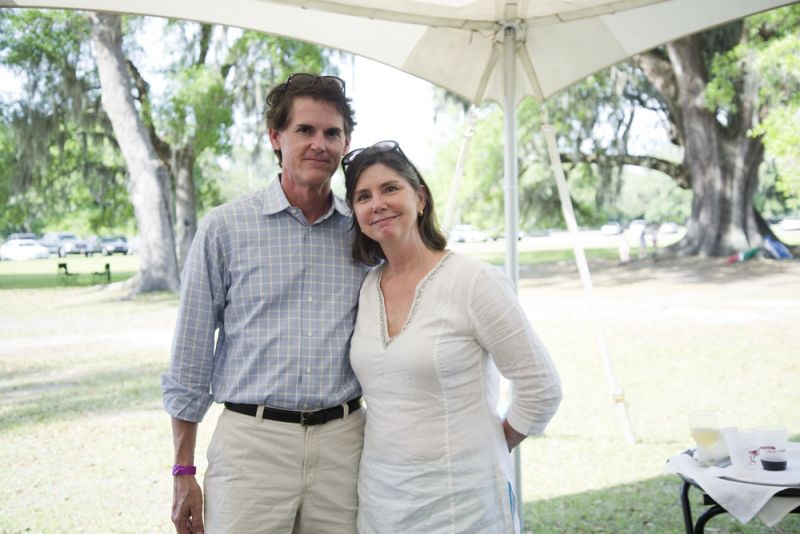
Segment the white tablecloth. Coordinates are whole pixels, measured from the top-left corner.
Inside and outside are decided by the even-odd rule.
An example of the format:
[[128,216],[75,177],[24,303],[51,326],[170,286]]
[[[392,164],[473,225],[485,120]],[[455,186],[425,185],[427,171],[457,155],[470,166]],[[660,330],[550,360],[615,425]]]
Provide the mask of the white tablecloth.
[[[789,471],[771,473],[760,470],[754,472],[748,476],[742,476],[730,466],[724,468],[714,467],[700,467],[697,461],[687,454],[680,454],[668,459],[664,472],[682,475],[693,480],[712,498],[729,513],[745,524],[757,515],[770,528],[779,522],[793,509],[800,505],[800,497],[774,497],[776,493],[791,487],[800,487],[800,466],[792,461],[794,454],[790,456]],[[800,451],[800,444],[791,443],[790,452]],[[798,480],[794,480],[796,471]]]

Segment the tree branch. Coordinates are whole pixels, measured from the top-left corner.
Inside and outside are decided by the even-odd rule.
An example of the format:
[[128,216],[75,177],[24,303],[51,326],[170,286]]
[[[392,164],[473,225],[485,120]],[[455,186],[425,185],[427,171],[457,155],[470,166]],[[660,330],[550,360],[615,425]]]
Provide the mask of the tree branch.
[[171,170],[171,159],[172,149],[169,144],[159,137],[155,129],[152,114],[152,109],[149,98],[149,84],[146,82],[137,68],[129,58],[126,61],[129,72],[133,80],[135,89],[137,93],[137,98],[141,105],[140,107],[143,121],[154,148],[159,157],[167,168]]
[[587,154],[585,153],[571,153],[569,154],[561,154],[562,163],[571,164],[575,164],[582,163],[607,167],[612,166],[618,166],[631,165],[655,170],[666,174],[674,179],[680,188],[688,188],[690,183],[688,174],[685,168],[682,164],[678,164],[652,156],[640,156],[627,154],[613,155],[598,153]]

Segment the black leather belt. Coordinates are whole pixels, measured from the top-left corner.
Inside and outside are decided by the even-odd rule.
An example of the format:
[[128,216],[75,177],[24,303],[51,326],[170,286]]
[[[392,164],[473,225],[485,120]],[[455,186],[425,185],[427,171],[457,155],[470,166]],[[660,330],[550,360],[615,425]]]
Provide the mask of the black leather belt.
[[[295,423],[305,426],[311,426],[323,424],[335,420],[343,418],[345,414],[344,405],[339,405],[334,407],[315,411],[294,411],[265,407],[264,406],[262,418],[266,419],[284,422]],[[256,417],[259,406],[251,404],[242,404],[225,402],[225,407],[230,410],[242,414]],[[361,408],[361,396],[346,403],[349,414]]]

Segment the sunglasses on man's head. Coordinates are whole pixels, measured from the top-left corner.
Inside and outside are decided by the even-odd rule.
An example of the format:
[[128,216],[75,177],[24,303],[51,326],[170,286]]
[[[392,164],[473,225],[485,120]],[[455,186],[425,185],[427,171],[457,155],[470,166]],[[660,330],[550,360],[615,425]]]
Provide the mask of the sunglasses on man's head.
[[414,171],[418,179],[422,182],[422,176],[400,147],[399,142],[392,140],[384,140],[376,143],[369,147],[360,148],[350,151],[342,158],[341,165],[344,172],[347,173],[347,168],[361,156],[368,157],[366,156],[377,154],[395,151],[399,153],[402,158],[407,162]]
[[267,105],[271,107],[275,100],[283,95],[291,87],[303,87],[312,85],[316,83],[320,83],[327,87],[331,87],[345,93],[345,81],[339,77],[327,75],[323,76],[305,73],[297,73],[289,76],[286,81],[281,85],[280,89],[267,98]]

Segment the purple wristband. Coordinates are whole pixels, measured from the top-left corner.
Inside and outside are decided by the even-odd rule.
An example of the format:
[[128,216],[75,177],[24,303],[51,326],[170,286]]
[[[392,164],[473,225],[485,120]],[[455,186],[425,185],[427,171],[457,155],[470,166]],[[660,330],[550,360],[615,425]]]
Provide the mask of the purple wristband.
[[196,475],[196,466],[186,466],[175,464],[172,469],[172,476],[183,475]]

